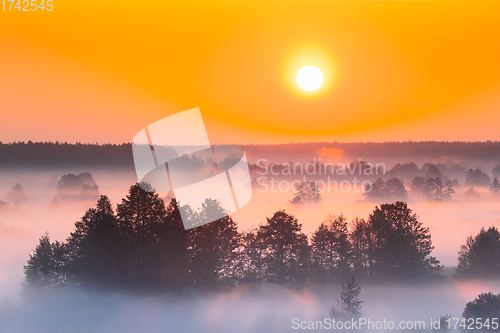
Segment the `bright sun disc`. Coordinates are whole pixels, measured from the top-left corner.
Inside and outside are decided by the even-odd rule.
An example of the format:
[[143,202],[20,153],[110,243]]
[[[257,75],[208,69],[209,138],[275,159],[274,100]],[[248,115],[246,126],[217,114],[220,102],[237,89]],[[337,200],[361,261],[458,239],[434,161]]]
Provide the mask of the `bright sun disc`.
[[308,65],[303,67],[297,72],[296,77],[296,82],[300,88],[306,91],[314,91],[321,87],[324,81],[324,76],[322,72],[318,67],[312,65]]

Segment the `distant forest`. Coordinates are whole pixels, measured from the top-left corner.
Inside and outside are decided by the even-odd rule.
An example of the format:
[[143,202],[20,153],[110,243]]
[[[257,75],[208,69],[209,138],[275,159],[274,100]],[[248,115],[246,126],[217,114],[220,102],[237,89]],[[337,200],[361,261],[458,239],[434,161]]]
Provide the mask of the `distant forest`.
[[377,159],[394,158],[402,160],[410,160],[413,158],[441,158],[445,157],[456,158],[460,158],[466,160],[483,160],[498,161],[500,158],[500,142],[496,141],[476,142],[438,142],[434,141],[420,142],[389,142],[379,143],[373,142],[345,143],[336,142],[298,143],[271,145],[241,145],[246,151],[260,155],[278,154],[287,155],[292,154],[297,155],[315,152],[322,148],[332,148],[345,150],[348,156],[356,160],[360,157],[364,159]]
[[0,142],[0,169],[12,169],[16,170],[23,169],[61,169],[78,167],[85,168],[116,168],[133,170],[134,166],[133,161],[131,144],[123,144],[119,145],[107,144],[102,145],[96,144],[84,144],[78,143],[74,144],[54,142],[36,143],[30,141],[5,144]]
[[[415,158],[441,158],[446,157],[473,160],[498,161],[500,156],[500,142],[404,142],[368,143],[346,143],[336,142],[281,144],[277,145],[239,145],[255,158],[278,156],[286,160],[304,156],[312,156],[321,148],[332,148],[344,150],[350,158],[357,160],[360,156],[364,159],[376,159],[395,158],[409,161]],[[133,169],[132,147],[130,143],[117,144],[86,144],[78,143],[74,144],[54,142],[30,142],[0,143],[0,169],[39,169],[43,168],[56,169],[72,167]]]

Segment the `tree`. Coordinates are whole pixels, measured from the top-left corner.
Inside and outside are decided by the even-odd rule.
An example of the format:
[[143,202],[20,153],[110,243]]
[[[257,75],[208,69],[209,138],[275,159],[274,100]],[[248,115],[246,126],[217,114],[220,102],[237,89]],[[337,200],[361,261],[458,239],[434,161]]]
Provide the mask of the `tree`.
[[99,188],[91,174],[86,172],[87,173],[80,173],[79,175],[71,174],[66,174],[62,176],[57,185],[57,193],[55,197],[56,200],[98,200],[99,196]]
[[313,261],[318,267],[319,278],[325,280],[330,281],[335,278],[342,278],[346,277],[350,270],[351,262],[351,246],[349,238],[346,219],[341,215],[337,217],[329,215],[314,232],[311,240],[312,250],[311,256]]
[[366,185],[365,188],[364,196],[371,200],[407,200],[408,194],[402,181],[398,178],[392,178],[384,181],[380,178],[370,185]]
[[120,255],[120,259],[116,265],[121,286],[127,289],[151,291],[157,289],[171,289],[187,284],[188,259],[187,254],[189,243],[189,232],[184,231],[177,203],[174,199],[167,208],[164,202],[148,183],[137,183],[130,188],[129,193],[117,207],[117,221],[119,232],[114,246]]
[[500,165],[497,164],[493,169],[492,172],[493,175],[497,177],[500,177]]
[[377,179],[377,180],[370,185],[369,184],[365,185],[365,189],[363,195],[364,196],[368,199],[373,199],[382,198],[386,195],[385,186],[385,182],[380,178]]
[[413,162],[409,162],[411,163],[406,163],[402,164],[398,163],[390,170],[393,171],[395,176],[400,177],[407,177],[413,175],[415,175],[419,173],[419,169],[417,165]]
[[447,180],[444,185],[443,192],[443,199],[446,200],[451,200],[451,195],[455,193],[454,186],[454,180],[457,180],[455,179],[453,180]]
[[120,276],[119,285],[123,288],[137,290],[148,287],[150,289],[158,288],[159,282],[156,274],[158,261],[160,260],[159,255],[156,251],[157,247],[158,237],[157,231],[166,215],[166,209],[163,201],[149,184],[145,183],[137,183],[130,188],[129,192],[126,196],[117,206],[117,225],[119,230],[119,234],[115,243],[115,248],[120,252],[120,259],[116,264],[116,273]]
[[443,176],[442,172],[439,169],[436,165],[432,164],[428,164],[426,163],[422,168],[424,171],[425,169],[425,177],[428,178],[442,178]]
[[419,176],[416,176],[412,181],[410,187],[411,191],[415,193],[424,194],[425,185],[426,183],[424,178]]
[[500,277],[500,233],[497,228],[492,226],[488,230],[482,229],[474,238],[471,236],[467,237],[466,243],[462,245],[459,252],[458,263],[455,273],[455,277],[460,279],[465,278],[495,278]]
[[298,282],[298,277],[304,278],[304,273],[308,268],[309,247],[306,235],[301,230],[301,225],[295,217],[287,213],[283,210],[278,210],[271,218],[267,218],[267,223],[259,227],[258,236],[263,241],[264,251],[264,259],[266,266],[266,281],[282,284],[289,282]]
[[76,199],[80,192],[83,184],[81,179],[77,175],[73,174],[66,174],[62,176],[57,185],[57,193],[54,199]]
[[473,188],[475,187],[471,187],[465,192],[465,196],[471,199],[479,199],[481,198],[481,194],[477,191]]
[[76,283],[94,287],[98,285],[110,287],[117,285],[121,277],[117,273],[117,269],[116,265],[121,261],[121,254],[117,246],[119,234],[117,220],[108,197],[102,195],[97,202],[95,208],[88,209],[80,221],[75,223],[75,231],[71,233],[68,239],[68,246],[71,261],[68,265],[74,279]]
[[89,201],[94,200],[99,197],[99,188],[96,184],[91,186],[92,185],[83,184],[80,193],[77,199]]
[[313,181],[303,181],[294,185],[295,194],[293,199],[289,201],[289,204],[296,205],[301,205],[305,203],[316,203],[321,201],[321,195],[317,184]]
[[264,251],[265,247],[264,242],[265,240],[258,237],[258,229],[254,228],[246,232],[243,232],[241,236],[241,250],[239,259],[242,273],[242,281],[252,283],[262,282],[265,268],[264,255]]
[[[205,199],[200,212],[195,212],[192,214],[197,214],[196,219],[202,221],[203,225],[190,230],[189,256],[190,260],[190,278],[193,284],[202,287],[219,288],[223,286],[222,281],[235,282],[238,276],[237,259],[238,255],[237,250],[240,244],[240,236],[237,230],[237,223],[229,216],[227,216],[225,210],[217,200],[209,199]],[[226,216],[213,222],[207,223],[203,221],[213,221],[215,216],[225,216]]]
[[42,290],[49,291],[63,286],[67,284],[67,274],[65,265],[67,256],[67,251],[65,245],[59,242],[55,242],[51,243],[48,233],[46,233],[39,239],[39,243],[35,248],[34,253],[30,254],[30,258],[24,268],[25,278],[23,282],[23,288],[24,292],[30,292],[36,290]]
[[454,188],[454,181],[449,179],[443,184],[442,180],[438,177],[424,179],[423,177],[415,177],[412,181],[411,186],[410,186],[413,193],[419,194],[424,196],[427,200],[432,201],[451,200],[451,195],[455,193]]
[[436,278],[441,269],[436,258],[430,256],[433,249],[430,232],[428,228],[424,227],[417,215],[412,212],[404,202],[397,202],[393,204],[383,204],[376,208],[370,216],[368,221],[372,230],[373,240],[373,254],[372,273],[376,279],[394,279],[402,281],[406,281],[415,280],[423,278]]
[[368,280],[371,275],[370,273],[373,266],[373,251],[374,247],[373,240],[373,231],[370,224],[364,219],[357,217],[352,222],[353,226],[349,236],[352,249],[352,256],[353,268],[356,276],[362,280]]
[[408,196],[407,192],[403,183],[399,178],[391,178],[386,181],[386,198],[391,199],[398,200],[406,200]]
[[437,201],[442,200],[443,196],[443,184],[440,178],[438,177],[434,177],[436,178],[427,178],[425,182],[424,189],[424,195],[428,200],[433,201]]
[[489,186],[490,184],[490,177],[479,169],[469,169],[469,170],[466,174],[465,183],[466,185],[479,186]]
[[158,262],[157,267],[159,283],[162,289],[173,290],[187,286],[189,282],[190,259],[189,254],[190,233],[184,229],[183,222],[179,210],[178,203],[174,197],[166,208],[166,214],[160,224],[155,225],[157,230],[153,231],[157,234],[158,240],[155,244],[157,248],[152,250],[158,254]]
[[329,314],[331,318],[337,320],[341,320],[358,319],[361,315],[361,307],[362,301],[358,298],[361,291],[361,287],[357,284],[355,278],[353,274],[346,284],[342,283],[342,289],[338,307],[334,305],[330,310]]
[[6,200],[14,204],[19,204],[25,202],[27,199],[25,192],[22,186],[18,183],[16,183],[12,189],[5,195],[5,200]]
[[[472,301],[467,303],[463,312],[462,317],[467,320],[467,324],[469,323],[468,319],[477,319],[482,324],[483,328],[481,329],[476,329],[473,331],[479,332],[500,331],[500,328],[497,321],[500,316],[500,295],[494,295],[492,292],[480,294],[476,299]],[[488,321],[488,326],[483,325]],[[496,321],[496,325],[492,324]],[[495,321],[491,320],[495,318]],[[476,323],[474,320],[474,324]]]
[[99,188],[93,177],[90,173],[86,172],[82,173],[81,173],[77,176],[81,179],[82,183],[82,184],[78,198],[78,199],[83,200],[98,200],[99,196],[100,196],[99,192]]
[[490,186],[490,192],[494,195],[498,195],[500,192],[500,182],[497,177],[494,177],[494,178]]

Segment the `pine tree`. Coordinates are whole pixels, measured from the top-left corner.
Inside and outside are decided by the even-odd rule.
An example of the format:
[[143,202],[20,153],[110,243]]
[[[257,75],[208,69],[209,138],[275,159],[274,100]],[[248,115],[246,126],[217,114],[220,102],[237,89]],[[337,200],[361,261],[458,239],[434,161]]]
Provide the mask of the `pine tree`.
[[48,233],[46,233],[39,239],[39,243],[24,268],[25,279],[23,282],[23,291],[28,292],[36,290],[40,291],[42,290],[49,291],[63,286],[67,284],[66,271],[67,253],[65,245],[59,242],[55,242],[51,243]]
[[342,289],[340,297],[340,300],[337,300],[338,306],[334,305],[330,310],[329,314],[332,319],[341,320],[348,320],[352,318],[356,319],[361,316],[361,305],[363,301],[359,300],[359,295],[361,291],[361,287],[356,282],[355,275],[353,274],[346,284],[342,284]]
[[71,233],[68,239],[68,247],[70,251],[70,261],[68,266],[76,283],[86,286],[105,285],[109,286],[117,284],[119,277],[116,271],[116,265],[120,260],[121,254],[117,248],[118,227],[116,217],[107,196],[101,196],[94,208],[88,209],[82,219],[75,223],[75,231]]
[[182,227],[179,214],[174,205],[168,212],[164,202],[149,184],[145,183],[136,184],[131,187],[128,194],[117,207],[117,219],[119,234],[114,248],[120,255],[120,259],[116,265],[116,272],[120,278],[120,285],[126,289],[150,291],[158,289],[171,288],[175,287],[179,277],[184,278],[185,269],[179,270],[179,276],[175,276],[175,267],[168,267],[174,263],[184,267],[182,263],[184,254],[187,249],[187,242],[180,240],[179,249],[172,249],[172,240],[179,236],[178,234]]

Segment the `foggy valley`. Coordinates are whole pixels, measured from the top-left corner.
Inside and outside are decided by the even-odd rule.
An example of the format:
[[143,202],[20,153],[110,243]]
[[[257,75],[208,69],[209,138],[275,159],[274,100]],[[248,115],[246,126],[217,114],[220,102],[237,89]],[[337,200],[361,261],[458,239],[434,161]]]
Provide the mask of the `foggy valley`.
[[[142,295],[126,291],[71,287],[61,290],[46,291],[36,295],[22,295],[22,282],[25,278],[23,270],[41,236],[48,232],[51,241],[65,241],[87,209],[94,206],[99,194],[107,194],[113,207],[120,203],[136,180],[133,169],[114,169],[91,165],[86,168],[71,167],[60,169],[26,167],[15,170],[4,167],[0,175],[0,193],[3,199],[0,209],[0,288],[2,332],[51,332],[56,331],[89,332],[107,332],[111,331],[132,332],[143,330],[154,332],[291,332],[293,317],[305,321],[323,320],[332,306],[337,302],[344,280],[334,279],[327,283],[318,281],[298,284],[252,283],[242,282],[221,290],[191,290]],[[480,169],[493,180],[495,163],[489,158],[468,161],[464,159],[432,158],[426,161],[422,155],[415,159],[425,163],[417,164],[416,173],[404,172],[404,165],[413,162],[411,158],[389,163],[391,159],[375,161],[360,156],[350,162],[384,163],[386,173],[366,178],[373,184],[378,177],[385,182],[392,178],[400,178],[407,192],[403,199],[432,235],[433,255],[444,267],[442,274],[445,280],[433,282],[389,283],[358,280],[361,287],[362,317],[374,320],[435,320],[448,314],[453,318],[460,318],[466,304],[482,293],[500,293],[500,279],[455,279],[453,273],[458,263],[458,252],[468,236],[476,236],[482,228],[500,227],[499,197],[492,194],[488,185],[474,185],[477,194],[471,196],[466,193],[473,184],[465,178],[469,168]],[[252,202],[232,215],[240,232],[257,228],[280,209],[297,218],[309,240],[320,224],[330,215],[345,217],[349,230],[353,229],[353,221],[356,217],[366,219],[382,203],[396,201],[401,193],[392,192],[373,197],[354,191],[324,191],[320,193],[321,200],[294,204],[292,200],[296,194],[291,186],[285,191],[272,191],[254,183]],[[457,178],[451,198],[434,200],[411,189],[411,182],[415,177],[429,175],[430,164],[437,165],[443,180]],[[335,151],[332,157],[325,156],[325,150],[318,149],[308,154],[349,167],[350,154]],[[91,179],[86,191],[64,192],[61,176],[68,182],[75,179],[65,176],[72,175],[83,180],[80,186]],[[263,177],[262,158],[254,151],[249,162],[255,166],[251,176]],[[289,158],[274,154],[274,159],[266,159],[267,166],[279,162],[283,166]],[[302,175],[278,175],[277,182],[302,180]],[[15,199],[15,184],[21,184],[24,194]],[[454,165],[461,165],[463,174],[450,171]],[[321,177],[313,176],[315,182],[321,181]],[[167,198],[168,193],[160,193],[160,197]],[[353,178],[341,175],[339,180]],[[274,175],[268,170],[266,177]],[[426,163],[427,170],[421,167]]]

